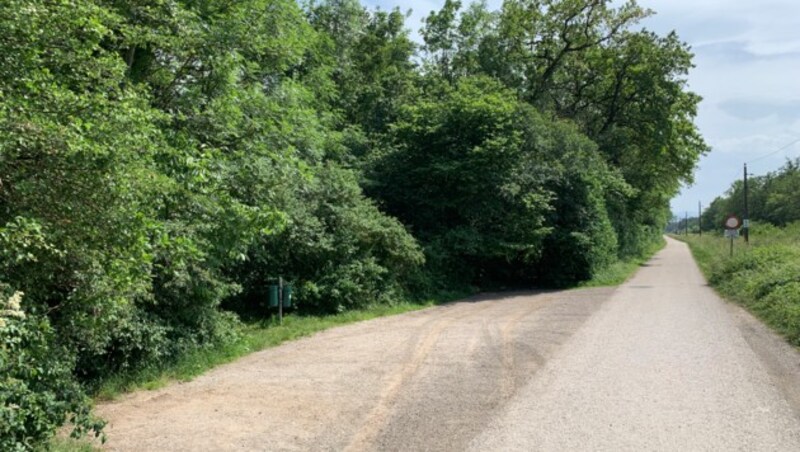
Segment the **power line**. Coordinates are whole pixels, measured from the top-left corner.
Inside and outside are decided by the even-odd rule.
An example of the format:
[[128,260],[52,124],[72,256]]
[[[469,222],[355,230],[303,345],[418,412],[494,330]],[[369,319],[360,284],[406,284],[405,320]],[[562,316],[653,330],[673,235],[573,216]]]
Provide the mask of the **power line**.
[[755,159],[749,161],[746,163],[751,163],[762,160],[788,148],[797,143],[800,142],[800,138],[797,139],[776,150]]
[[[767,158],[787,149],[795,144],[800,143],[800,138],[798,138],[792,141],[781,147],[773,151],[752,160],[745,162],[745,164],[750,164]],[[735,181],[740,179],[740,173],[737,169],[735,175],[732,179]],[[684,188],[689,188],[688,186]]]

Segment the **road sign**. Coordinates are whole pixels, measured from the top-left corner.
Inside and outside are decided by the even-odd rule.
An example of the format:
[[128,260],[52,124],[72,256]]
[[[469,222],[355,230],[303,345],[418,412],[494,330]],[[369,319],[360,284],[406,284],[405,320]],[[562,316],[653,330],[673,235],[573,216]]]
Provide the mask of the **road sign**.
[[737,216],[733,215],[730,215],[725,219],[724,226],[727,230],[738,230],[741,226],[742,225],[741,221]]
[[733,238],[738,238],[739,234],[739,231],[736,229],[726,229],[725,232],[725,237],[728,238],[735,239]]

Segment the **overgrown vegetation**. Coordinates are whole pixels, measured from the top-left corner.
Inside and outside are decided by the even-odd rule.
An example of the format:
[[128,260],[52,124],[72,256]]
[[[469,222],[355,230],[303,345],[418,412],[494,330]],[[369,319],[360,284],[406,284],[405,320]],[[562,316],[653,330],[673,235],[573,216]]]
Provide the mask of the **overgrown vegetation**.
[[740,239],[734,248],[734,256],[730,257],[729,241],[716,234],[706,234],[702,238],[694,235],[679,237],[689,243],[694,256],[712,286],[728,299],[740,303],[786,337],[793,345],[800,345],[800,222],[794,222],[782,228],[762,223],[753,223],[750,245],[746,247]]
[[[685,88],[692,54],[674,34],[663,36],[635,29],[638,20],[650,13],[631,2],[615,8],[607,0],[507,0],[499,12],[450,0],[425,20],[422,46],[411,41],[401,11],[368,11],[355,0],[326,0],[298,5],[294,0],[180,1],[150,0],[6,0],[0,4],[0,277],[5,301],[22,292],[19,317],[4,322],[0,365],[4,416],[22,421],[2,424],[17,449],[37,448],[72,412],[78,434],[101,427],[88,419],[83,387],[94,391],[115,376],[164,368],[210,349],[236,349],[250,340],[239,318],[269,318],[262,301],[269,279],[280,275],[293,282],[301,314],[333,314],[374,305],[389,306],[440,291],[508,285],[568,286],[600,275],[620,259],[636,258],[657,242],[668,215],[668,203],[706,148],[692,122],[700,99]],[[48,368],[50,378],[25,369]],[[53,397],[28,398],[30,391]]]
[[0,287],[0,403],[0,449],[7,451],[21,451],[46,442],[68,414],[74,427],[74,435],[79,436],[88,431],[98,432],[103,426],[103,422],[92,418],[87,403],[87,397],[73,377],[74,356],[56,340],[53,330],[46,319],[29,316],[21,309],[22,292],[8,293],[7,287]]

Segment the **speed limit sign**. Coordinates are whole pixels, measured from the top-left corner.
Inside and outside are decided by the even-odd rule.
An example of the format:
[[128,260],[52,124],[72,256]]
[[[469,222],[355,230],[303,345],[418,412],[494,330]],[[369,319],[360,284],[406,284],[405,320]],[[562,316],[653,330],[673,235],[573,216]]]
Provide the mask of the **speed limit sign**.
[[730,215],[725,219],[724,224],[725,229],[732,230],[739,229],[742,225],[741,221],[737,216],[733,215]]

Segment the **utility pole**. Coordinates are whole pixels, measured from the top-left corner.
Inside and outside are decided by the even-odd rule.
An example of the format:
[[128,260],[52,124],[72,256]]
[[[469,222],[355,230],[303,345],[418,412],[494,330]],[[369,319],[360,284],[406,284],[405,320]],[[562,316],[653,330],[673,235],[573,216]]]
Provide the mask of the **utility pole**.
[[747,165],[745,162],[744,165],[743,186],[744,192],[744,198],[743,231],[744,235],[745,243],[749,245],[749,223],[748,200],[748,176]]
[[702,202],[698,201],[698,228],[699,236],[702,236],[702,223],[701,216],[702,208],[701,203]]
[[688,237],[689,233],[688,216],[688,211],[685,211],[685,233]]

